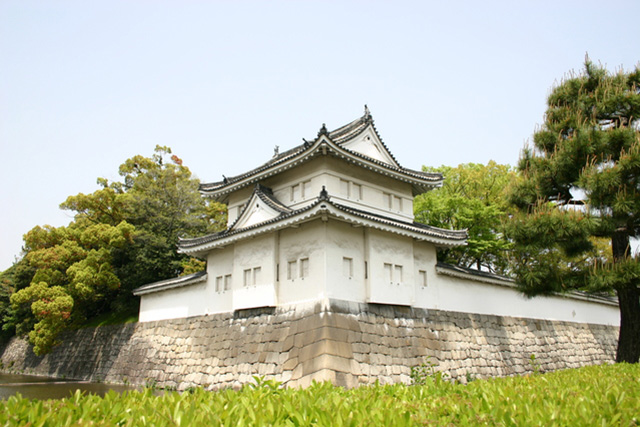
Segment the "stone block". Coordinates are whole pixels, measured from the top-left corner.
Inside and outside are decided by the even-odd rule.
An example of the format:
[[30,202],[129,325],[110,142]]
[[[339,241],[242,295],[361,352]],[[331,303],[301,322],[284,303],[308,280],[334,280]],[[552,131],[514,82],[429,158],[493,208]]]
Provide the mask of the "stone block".
[[327,354],[323,354],[315,358],[301,363],[303,370],[303,375],[308,375],[320,370],[325,369],[342,372],[350,373],[351,369],[351,359],[344,358]]
[[287,352],[293,347],[294,343],[295,340],[293,335],[289,335],[283,340],[281,349],[283,352]]

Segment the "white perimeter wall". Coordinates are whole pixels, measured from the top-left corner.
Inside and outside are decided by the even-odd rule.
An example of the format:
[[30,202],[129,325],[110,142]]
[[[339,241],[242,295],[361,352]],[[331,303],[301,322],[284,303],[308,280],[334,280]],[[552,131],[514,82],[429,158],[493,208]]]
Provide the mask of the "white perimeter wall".
[[139,322],[145,322],[158,320],[189,317],[204,314],[207,302],[207,283],[203,282],[188,286],[142,295],[141,299],[139,317]]
[[[500,285],[449,276],[435,271],[435,266],[427,269],[428,278],[426,287],[416,286],[416,307],[484,314],[554,320],[611,325],[619,326],[619,310],[617,306],[568,297],[559,296],[526,298],[518,289],[505,285]],[[431,261],[435,264],[435,250],[426,245],[417,243],[415,247],[416,259],[423,263]]]
[[[496,315],[611,325],[619,326],[619,311],[617,306],[563,296],[527,298],[508,283],[487,283],[471,275],[456,277],[437,272],[435,245],[386,232],[358,227],[331,219],[325,223],[319,219],[293,228],[246,240],[222,249],[214,249],[209,253],[207,282],[177,288],[141,296],[140,321],[147,321],[194,316],[248,308],[287,305],[330,298],[349,301],[412,306],[421,308]],[[216,289],[216,278],[232,274],[231,290]],[[258,281],[245,286],[244,270],[260,269]],[[290,263],[295,271],[289,276]]]

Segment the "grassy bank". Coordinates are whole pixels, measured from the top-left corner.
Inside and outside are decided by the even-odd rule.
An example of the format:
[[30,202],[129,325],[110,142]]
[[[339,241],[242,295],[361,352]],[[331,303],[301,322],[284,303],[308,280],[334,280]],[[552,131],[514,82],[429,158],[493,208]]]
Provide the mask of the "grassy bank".
[[332,426],[391,425],[564,425],[568,426],[607,425],[640,425],[640,365],[620,364],[585,368],[530,376],[471,381],[468,385],[454,384],[428,376],[424,385],[416,386],[397,385],[364,387],[347,390],[324,383],[303,390],[283,389],[269,381],[237,391],[229,390],[210,392],[199,389],[184,393],[169,392],[155,397],[150,390],[121,394],[110,392],[104,398],[79,394],[63,400],[31,401],[17,396],[0,403],[0,425],[64,426],[69,425],[147,425],[151,426],[178,425],[183,426],[206,425],[328,425]]

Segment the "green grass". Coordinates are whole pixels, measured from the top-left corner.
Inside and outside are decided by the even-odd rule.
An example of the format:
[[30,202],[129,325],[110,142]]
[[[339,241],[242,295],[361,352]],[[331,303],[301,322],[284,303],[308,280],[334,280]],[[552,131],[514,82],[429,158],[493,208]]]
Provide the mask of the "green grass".
[[282,389],[273,381],[262,381],[256,386],[247,386],[238,391],[228,390],[209,392],[199,389],[184,393],[170,392],[155,397],[150,390],[120,394],[111,391],[104,398],[79,394],[63,400],[34,401],[13,396],[0,404],[0,425],[60,426],[77,425],[168,426],[229,425],[289,425],[293,426],[322,425],[330,426],[479,425],[601,426],[612,425],[640,425],[640,365],[618,364],[521,377],[477,380],[465,385],[433,380],[419,386],[393,385],[383,386],[377,385],[348,390],[319,382],[304,390]]

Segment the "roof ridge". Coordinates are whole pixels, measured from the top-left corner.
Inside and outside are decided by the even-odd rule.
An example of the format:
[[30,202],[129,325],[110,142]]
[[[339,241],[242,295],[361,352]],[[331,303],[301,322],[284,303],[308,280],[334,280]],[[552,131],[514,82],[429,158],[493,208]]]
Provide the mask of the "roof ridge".
[[[228,188],[242,188],[258,181],[263,173],[272,174],[271,169],[276,168],[290,161],[298,161],[302,162],[310,160],[317,154],[315,150],[322,141],[335,145],[336,149],[343,150],[351,156],[356,157],[350,159],[341,155],[339,151],[333,149],[331,154],[336,154],[354,163],[360,162],[356,158],[364,160],[384,169],[405,175],[413,185],[415,193],[426,191],[430,188],[439,185],[442,180],[442,175],[437,173],[431,173],[405,168],[399,163],[384,142],[377,129],[369,109],[365,105],[365,114],[359,118],[330,132],[326,132],[324,124],[319,135],[312,141],[303,140],[305,142],[279,154],[260,166],[230,178],[224,176],[222,181],[200,184],[199,189],[204,195],[208,194],[219,197],[229,192]],[[354,139],[370,127],[375,134],[381,145],[391,159],[391,163],[373,158],[360,152],[345,148],[344,144],[348,141]],[[240,185],[236,187],[236,182]]]

